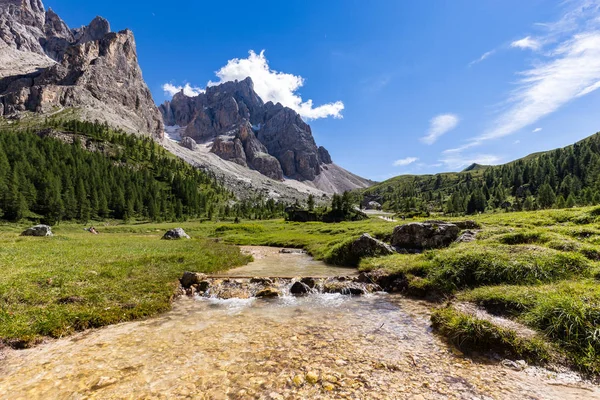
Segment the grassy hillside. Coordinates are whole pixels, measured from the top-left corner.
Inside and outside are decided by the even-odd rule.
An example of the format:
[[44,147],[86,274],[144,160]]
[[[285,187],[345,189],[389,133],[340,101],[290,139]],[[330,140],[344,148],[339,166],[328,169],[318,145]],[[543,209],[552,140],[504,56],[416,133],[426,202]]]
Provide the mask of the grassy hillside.
[[516,211],[591,205],[600,203],[600,134],[596,134],[573,145],[564,148],[546,152],[536,153],[504,165],[496,166],[473,165],[461,172],[419,176],[409,175],[399,176],[378,184],[362,191],[365,200],[380,202],[386,210],[410,214],[424,214],[432,212],[450,214],[473,214],[479,212],[499,210]]

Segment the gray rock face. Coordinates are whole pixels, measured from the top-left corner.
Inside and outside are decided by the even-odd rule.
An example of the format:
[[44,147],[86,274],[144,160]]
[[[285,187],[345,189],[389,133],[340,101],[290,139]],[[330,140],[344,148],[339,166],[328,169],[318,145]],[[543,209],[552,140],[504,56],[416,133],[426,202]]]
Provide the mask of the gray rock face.
[[279,161],[268,153],[264,145],[258,140],[253,132],[249,123],[245,124],[226,135],[218,136],[214,142],[211,151],[224,159],[255,170],[268,177],[275,180],[283,181],[283,173]]
[[333,163],[330,155],[328,151],[322,146],[321,145],[318,149],[318,153],[319,159],[322,164],[331,164]]
[[242,81],[228,82],[208,88],[206,92],[192,98],[180,93],[176,94],[171,101],[163,104],[159,108],[167,125],[186,126],[185,135],[191,137],[199,142],[215,141],[213,152],[226,160],[230,160],[242,165],[243,157],[238,153],[239,147],[234,143],[238,138],[243,145],[247,165],[274,179],[282,179],[284,175],[293,179],[313,181],[321,172],[321,166],[332,163],[331,157],[325,148],[316,146],[311,129],[296,112],[279,104],[264,103],[256,93],[251,78]]
[[[51,10],[45,11],[40,0],[0,0],[0,46],[16,49],[24,54],[37,54],[41,60],[47,59],[56,62],[41,62],[38,70],[19,68],[18,63],[12,74],[5,71],[0,79],[0,109],[5,116],[18,115],[25,111],[48,113],[60,108],[77,108],[82,110],[80,117],[84,119],[105,121],[131,132],[149,134],[161,139],[164,133],[162,118],[143,79],[138,63],[135,40],[131,31],[127,30],[111,34],[108,22],[97,16],[88,26],[71,31],[58,15]],[[22,73],[26,70],[35,72]]]
[[51,227],[47,225],[39,225],[29,228],[23,232],[22,232],[21,236],[29,236],[40,237],[53,236],[53,234],[51,230]]
[[189,235],[181,228],[176,228],[166,232],[162,238],[162,239],[167,240],[187,239],[191,239]]
[[180,143],[182,147],[188,148],[188,149],[193,151],[197,149],[197,143],[193,139],[189,137],[185,137]]
[[9,47],[24,51],[45,54],[40,42],[40,38],[44,37],[45,11],[41,0],[0,0],[0,41]]
[[440,248],[448,246],[457,239],[460,232],[460,229],[455,224],[425,222],[426,223],[414,223],[398,226],[394,229],[392,240],[392,246],[402,249],[414,250],[418,250]]

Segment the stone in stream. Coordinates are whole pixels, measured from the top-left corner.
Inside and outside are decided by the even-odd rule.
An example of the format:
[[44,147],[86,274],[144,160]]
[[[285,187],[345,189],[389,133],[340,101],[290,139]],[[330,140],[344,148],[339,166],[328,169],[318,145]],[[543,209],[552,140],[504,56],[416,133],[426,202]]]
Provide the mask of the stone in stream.
[[255,277],[250,279],[250,283],[260,284],[265,285],[272,285],[273,283],[272,279],[264,277]]
[[47,225],[36,225],[36,226],[29,228],[21,233],[21,236],[29,236],[40,237],[53,236],[53,234],[51,230],[51,227]]
[[453,224],[446,223],[435,221],[430,222],[418,223],[410,223],[405,225],[397,226],[394,230],[392,238],[392,246],[400,249],[417,250],[440,248],[447,247],[457,239],[460,232],[460,228]]
[[311,288],[306,284],[301,281],[297,281],[291,286],[290,291],[290,293],[296,295],[303,295],[307,294],[311,292]]
[[255,297],[260,298],[271,298],[278,297],[282,294],[281,293],[280,291],[276,289],[271,287],[266,287],[268,288],[263,289],[256,293]]
[[185,271],[180,279],[180,282],[183,288],[189,288],[193,285],[198,285],[202,282],[205,281],[206,275],[198,273]]
[[176,228],[170,230],[166,232],[162,238],[162,239],[167,240],[187,239],[191,239],[189,235],[181,228]]
[[314,278],[310,277],[305,277],[301,279],[300,282],[312,289],[315,288],[316,284],[316,282]]

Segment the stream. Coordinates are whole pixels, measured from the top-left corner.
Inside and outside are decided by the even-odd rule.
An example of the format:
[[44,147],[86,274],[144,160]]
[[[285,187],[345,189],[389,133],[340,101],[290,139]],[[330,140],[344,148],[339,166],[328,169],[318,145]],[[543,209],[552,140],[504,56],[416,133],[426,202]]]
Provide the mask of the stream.
[[[211,297],[184,297],[174,303],[172,311],[148,320],[126,323],[80,333],[67,338],[50,341],[32,349],[8,352],[0,364],[0,399],[93,399],[134,398],[157,399],[187,398],[200,399],[445,399],[600,399],[600,388],[585,382],[572,372],[557,372],[531,367],[519,372],[502,366],[499,360],[469,358],[447,345],[431,332],[429,318],[432,304],[383,293],[352,296],[338,294],[313,293],[302,297],[287,295],[272,299],[222,299]],[[229,271],[229,276],[328,276],[349,275],[356,271],[327,266],[303,254],[282,254],[270,248],[244,248],[255,255],[255,261],[247,266]]]

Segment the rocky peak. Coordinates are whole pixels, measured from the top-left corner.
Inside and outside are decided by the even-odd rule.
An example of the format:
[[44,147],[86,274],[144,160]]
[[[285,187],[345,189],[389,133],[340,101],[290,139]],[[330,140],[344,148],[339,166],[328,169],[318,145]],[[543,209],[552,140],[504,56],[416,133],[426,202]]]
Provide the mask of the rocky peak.
[[66,24],[52,9],[48,9],[45,14],[44,32],[47,37],[57,37],[62,38],[72,43],[74,40],[73,34]]
[[27,75],[17,67],[13,74],[0,76],[0,115],[17,115],[25,111],[44,113],[60,108],[76,108],[80,110],[79,118],[106,121],[113,125],[134,133],[146,133],[162,139],[164,128],[161,116],[143,79],[137,56],[135,40],[132,31],[126,30],[116,33],[110,32],[110,24],[103,17],[97,17],[87,26],[71,31],[53,10],[45,11],[40,0],[0,0],[0,40],[25,55],[32,52],[44,54],[58,62],[49,66],[47,62]]
[[93,41],[97,41],[103,39],[107,34],[111,32],[109,22],[105,19],[99,16],[97,16],[91,21],[89,25],[79,28],[73,30],[73,34],[75,41],[79,44],[88,42]]
[[[226,82],[220,85],[208,87],[206,92],[192,98],[180,92],[174,96],[171,102],[167,102],[160,107],[166,125],[178,125],[185,128],[185,135],[201,142],[215,141],[213,145],[215,153],[226,159],[242,164],[249,164],[247,160],[252,158],[245,154],[245,159],[240,156],[240,149],[247,150],[247,146],[236,132],[243,131],[248,126],[252,137],[247,143],[260,144],[261,150],[252,145],[249,153],[271,155],[280,165],[279,169],[274,167],[272,160],[268,161],[269,176],[279,177],[284,175],[293,179],[313,181],[320,173],[322,164],[331,164],[331,158],[327,150],[318,148],[312,135],[311,129],[294,110],[272,102],[264,103],[254,90],[253,80],[249,77],[241,81]],[[248,165],[254,169],[260,170],[256,165]],[[235,140],[240,141],[236,147]]]

